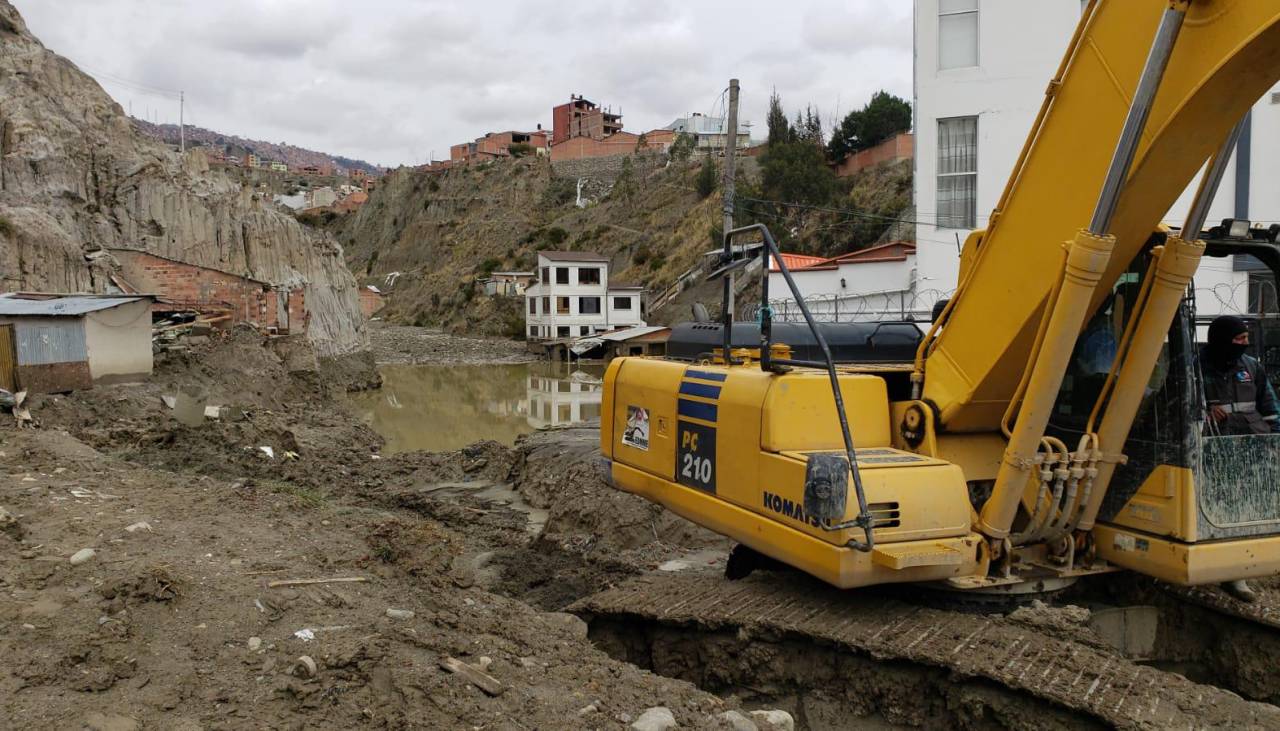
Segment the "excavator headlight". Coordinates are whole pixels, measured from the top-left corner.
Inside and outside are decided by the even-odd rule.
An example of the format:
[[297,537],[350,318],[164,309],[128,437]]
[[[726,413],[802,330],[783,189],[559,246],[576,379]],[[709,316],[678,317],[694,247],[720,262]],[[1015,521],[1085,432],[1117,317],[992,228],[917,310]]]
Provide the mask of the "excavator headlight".
[[1222,224],[1224,229],[1226,229],[1228,237],[1238,239],[1245,239],[1250,237],[1251,221],[1244,219],[1224,219]]

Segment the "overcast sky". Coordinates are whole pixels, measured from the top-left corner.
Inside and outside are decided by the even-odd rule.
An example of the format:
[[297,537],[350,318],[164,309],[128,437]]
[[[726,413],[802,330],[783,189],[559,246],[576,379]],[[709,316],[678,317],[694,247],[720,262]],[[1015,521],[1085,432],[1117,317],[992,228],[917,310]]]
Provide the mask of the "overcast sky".
[[880,88],[911,98],[911,4],[908,0],[718,1],[619,0],[613,2],[555,3],[502,0],[481,3],[412,0],[12,0],[45,46],[77,63],[136,116],[177,123],[177,102],[119,82],[187,92],[188,123],[246,137],[293,144],[382,164],[416,164],[448,156],[448,146],[496,130],[550,128],[551,108],[574,92],[623,112],[625,129],[637,132],[665,125],[689,112],[722,113],[721,95],[732,75],[742,82],[742,118],[755,123],[752,136],[762,139],[769,91],[776,86],[790,115],[811,101],[827,121],[863,104]]

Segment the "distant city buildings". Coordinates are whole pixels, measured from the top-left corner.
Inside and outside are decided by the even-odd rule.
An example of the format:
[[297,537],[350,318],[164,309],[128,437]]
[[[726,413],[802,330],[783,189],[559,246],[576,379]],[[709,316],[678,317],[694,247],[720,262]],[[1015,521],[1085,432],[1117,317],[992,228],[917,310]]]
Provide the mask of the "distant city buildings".
[[[569,100],[552,108],[552,127],[549,132],[538,125],[535,132],[491,132],[473,140],[451,146],[449,160],[432,161],[419,169],[429,172],[441,172],[455,166],[517,156],[522,150],[525,154],[548,155],[553,162],[590,158],[621,156],[647,152],[666,152],[680,134],[689,134],[693,139],[696,150],[710,154],[723,153],[728,139],[726,120],[695,113],[676,120],[666,127],[639,133],[624,130],[621,110],[604,107],[577,94],[571,94]],[[736,136],[736,148],[746,150],[750,145],[750,136],[745,124]]]

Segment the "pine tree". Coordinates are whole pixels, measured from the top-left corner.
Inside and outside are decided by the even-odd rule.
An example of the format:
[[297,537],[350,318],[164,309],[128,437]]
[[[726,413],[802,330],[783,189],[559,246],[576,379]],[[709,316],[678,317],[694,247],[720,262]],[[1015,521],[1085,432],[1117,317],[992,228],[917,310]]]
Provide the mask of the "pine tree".
[[769,110],[767,118],[768,130],[768,145],[783,144],[792,141],[793,137],[792,129],[782,108],[780,97],[775,90],[771,93]]

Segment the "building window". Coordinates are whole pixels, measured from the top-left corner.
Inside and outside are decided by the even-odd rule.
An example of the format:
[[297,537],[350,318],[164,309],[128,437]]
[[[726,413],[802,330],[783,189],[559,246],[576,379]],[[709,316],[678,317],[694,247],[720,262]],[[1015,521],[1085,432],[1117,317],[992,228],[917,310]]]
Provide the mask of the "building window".
[[570,298],[562,296],[556,298],[557,306],[556,310],[557,314],[567,315],[570,314]]
[[613,305],[616,310],[632,310],[632,298],[628,296],[623,297],[614,297]]
[[581,336],[587,336],[589,333],[589,327],[584,325],[579,328]]
[[569,285],[569,267],[556,267],[556,284]]
[[1248,273],[1248,310],[1250,314],[1275,317],[1280,313],[1280,303],[1278,303],[1276,284],[1274,276],[1270,271],[1262,271]]
[[567,326],[559,326],[557,329],[557,337],[565,338],[570,336],[570,328]]
[[531,315],[537,315],[537,302],[536,298],[531,297],[528,301],[528,313]]
[[937,228],[972,229],[976,227],[977,141],[977,117],[959,117],[938,120],[937,200]]
[[600,269],[596,268],[579,268],[578,273],[578,285],[597,285],[601,283],[601,276]]
[[537,337],[537,326],[528,326],[528,334],[531,339]]
[[550,297],[545,296],[540,299],[542,299],[541,308],[541,312],[543,315],[547,315],[551,314],[550,301]]
[[540,271],[541,271],[540,282],[543,284],[550,284],[549,273],[549,267],[542,267]]
[[601,310],[601,302],[599,297],[579,297],[579,314],[600,314]]
[[979,66],[979,0],[939,0],[938,39],[938,66],[940,70]]

